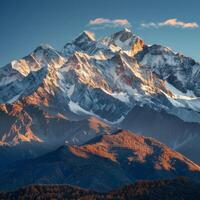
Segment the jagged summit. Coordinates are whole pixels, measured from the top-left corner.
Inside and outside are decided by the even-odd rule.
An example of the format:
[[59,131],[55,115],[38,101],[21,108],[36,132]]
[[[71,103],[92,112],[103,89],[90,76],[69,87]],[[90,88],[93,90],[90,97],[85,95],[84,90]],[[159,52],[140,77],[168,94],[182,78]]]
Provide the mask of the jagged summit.
[[132,36],[130,35],[135,35],[131,29],[125,28],[123,29],[118,31],[110,35],[116,36],[123,35]]
[[89,31],[84,31],[84,32],[91,40],[95,40],[95,34],[93,32]]
[[94,33],[93,33],[89,31],[84,31],[76,38],[75,38],[73,43],[81,44],[82,43],[91,41],[95,41],[95,37]]
[[144,41],[139,37],[136,35],[130,30],[126,28],[122,30],[112,34],[111,35],[106,37],[102,39],[102,43],[108,46],[112,49],[116,49],[121,50],[125,52],[129,55],[132,56],[134,55],[143,49],[144,45]]
[[132,30],[128,28],[124,28],[124,31],[127,32],[132,32]]
[[36,49],[36,50],[39,49],[52,49],[54,48],[50,45],[46,43],[41,43]]

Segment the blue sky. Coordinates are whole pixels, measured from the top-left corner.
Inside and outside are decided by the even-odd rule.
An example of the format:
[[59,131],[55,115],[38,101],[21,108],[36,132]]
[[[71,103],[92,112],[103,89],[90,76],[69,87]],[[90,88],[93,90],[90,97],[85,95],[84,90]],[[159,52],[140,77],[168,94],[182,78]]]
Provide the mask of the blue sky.
[[[200,4],[200,0],[139,0],[64,0],[0,0],[0,66],[7,64],[11,60],[20,58],[26,55],[42,43],[47,43],[59,50],[67,42],[71,40],[84,30],[89,29],[95,31],[98,38],[109,33],[113,32],[126,26],[131,26],[134,32],[144,39],[146,43],[151,44],[155,43],[165,45],[175,50],[200,61],[200,26],[200,13],[199,15]],[[97,18],[103,18],[100,24],[95,24]],[[174,20],[169,21],[170,18]]]

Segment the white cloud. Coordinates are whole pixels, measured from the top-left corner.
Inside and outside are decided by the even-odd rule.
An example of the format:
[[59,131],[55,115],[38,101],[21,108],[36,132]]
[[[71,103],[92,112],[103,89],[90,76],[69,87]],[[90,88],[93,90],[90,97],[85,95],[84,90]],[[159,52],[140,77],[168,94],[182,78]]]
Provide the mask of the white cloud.
[[95,18],[97,19],[90,20],[89,24],[92,25],[96,25],[108,23],[111,21],[109,19],[101,18]]
[[102,29],[101,28],[111,27],[109,28],[122,27],[131,27],[131,25],[127,19],[114,19],[100,18],[96,18],[92,20],[90,20],[88,25],[91,27],[99,29],[98,28]]
[[157,28],[165,26],[177,27],[182,28],[197,28],[199,27],[198,23],[194,22],[187,22],[179,21],[175,18],[171,18],[173,19],[168,19],[162,22],[157,23],[153,22],[147,23],[142,23],[141,26],[145,28]]

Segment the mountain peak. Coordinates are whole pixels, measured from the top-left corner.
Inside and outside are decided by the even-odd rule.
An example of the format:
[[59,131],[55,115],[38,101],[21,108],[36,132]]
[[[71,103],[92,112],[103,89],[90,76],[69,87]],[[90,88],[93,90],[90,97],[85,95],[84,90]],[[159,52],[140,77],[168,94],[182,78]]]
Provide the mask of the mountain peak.
[[93,32],[87,31],[86,30],[82,32],[75,40],[75,42],[92,41],[95,41],[95,36]]
[[132,30],[126,28],[114,33],[109,36],[102,39],[102,43],[107,46],[114,50],[117,49],[116,51],[122,50],[130,56],[132,56],[138,52],[138,51],[142,50],[144,43],[142,39],[141,39],[136,35],[132,32]]
[[117,37],[123,36],[124,35],[128,37],[129,38],[135,36],[133,32],[129,29],[127,28],[125,28],[121,30],[112,34],[112,36]]
[[46,43],[42,43],[35,49],[52,49],[54,48],[50,45]]
[[127,32],[131,32],[133,31],[127,28],[125,28],[121,31]]
[[93,32],[89,31],[84,30],[86,31],[82,32],[86,35],[87,35],[87,37],[94,41],[95,41],[95,34]]

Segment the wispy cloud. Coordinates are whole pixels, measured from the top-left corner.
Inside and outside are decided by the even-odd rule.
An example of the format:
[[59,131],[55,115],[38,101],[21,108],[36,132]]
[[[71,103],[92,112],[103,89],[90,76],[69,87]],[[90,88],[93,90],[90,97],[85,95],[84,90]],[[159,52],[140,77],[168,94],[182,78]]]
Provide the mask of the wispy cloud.
[[97,28],[101,29],[109,27],[108,28],[124,27],[131,27],[131,25],[127,19],[116,19],[100,18],[97,18],[90,20],[88,25],[92,28],[96,29]]
[[160,22],[156,23],[156,22],[143,23],[140,25],[144,28],[157,28],[167,26],[175,27],[180,28],[191,28],[189,29],[194,28],[192,29],[196,28],[200,27],[199,26],[197,22],[186,22],[180,21],[175,18],[171,18],[173,19],[168,19],[162,22]]

